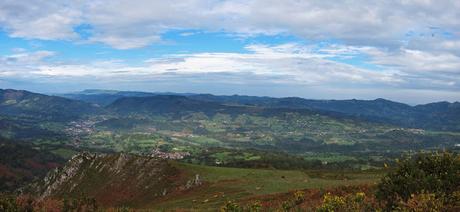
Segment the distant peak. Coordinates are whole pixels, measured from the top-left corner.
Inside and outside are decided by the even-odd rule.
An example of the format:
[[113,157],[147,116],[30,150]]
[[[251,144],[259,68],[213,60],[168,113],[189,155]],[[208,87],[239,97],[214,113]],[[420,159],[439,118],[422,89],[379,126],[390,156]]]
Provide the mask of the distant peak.
[[120,92],[116,90],[112,90],[96,89],[86,89],[84,90],[76,93],[91,94],[99,94],[103,93],[112,94]]
[[373,101],[381,101],[388,102],[392,102],[392,101],[382,98],[378,98]]
[[383,98],[382,98],[378,98],[373,101],[391,101]]

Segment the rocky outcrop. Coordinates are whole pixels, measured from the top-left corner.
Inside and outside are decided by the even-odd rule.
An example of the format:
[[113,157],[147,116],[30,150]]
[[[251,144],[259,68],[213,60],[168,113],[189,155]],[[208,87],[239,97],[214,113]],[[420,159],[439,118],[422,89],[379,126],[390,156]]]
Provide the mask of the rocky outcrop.
[[144,202],[150,202],[156,198],[161,197],[179,191],[190,189],[194,187],[200,186],[202,182],[199,175],[190,177],[172,165],[170,161],[159,158],[141,156],[121,153],[117,154],[103,154],[81,153],[69,160],[66,165],[50,172],[44,179],[36,189],[41,198],[54,197],[81,197],[79,196],[94,197],[99,202],[104,205],[116,205],[136,202],[141,205]]
[[[98,155],[85,152],[77,155],[73,156],[64,167],[55,169],[53,170],[44,178],[40,193],[41,193],[40,198],[45,198],[50,196],[60,190],[60,188],[66,184],[71,182],[78,173],[78,172],[82,170],[85,163],[92,161],[96,161],[97,157],[103,157],[103,155]],[[78,185],[75,183],[73,183],[69,191],[71,192]]]
[[187,182],[185,186],[184,188],[183,186],[183,190],[185,190],[198,186],[202,185],[203,182],[202,181],[199,174],[196,174],[194,179],[192,179],[188,181]]

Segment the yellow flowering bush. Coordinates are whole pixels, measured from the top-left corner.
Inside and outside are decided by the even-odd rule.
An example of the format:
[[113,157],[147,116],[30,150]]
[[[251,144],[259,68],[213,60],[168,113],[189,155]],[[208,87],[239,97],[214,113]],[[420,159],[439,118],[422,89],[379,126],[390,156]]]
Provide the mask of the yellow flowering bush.
[[365,202],[366,196],[367,195],[363,192],[357,192],[356,194],[352,194],[344,196],[340,196],[332,195],[328,192],[323,198],[323,202],[321,206],[317,208],[317,212],[331,212],[344,211],[348,212],[348,211],[352,212],[361,211],[367,211],[371,207]]

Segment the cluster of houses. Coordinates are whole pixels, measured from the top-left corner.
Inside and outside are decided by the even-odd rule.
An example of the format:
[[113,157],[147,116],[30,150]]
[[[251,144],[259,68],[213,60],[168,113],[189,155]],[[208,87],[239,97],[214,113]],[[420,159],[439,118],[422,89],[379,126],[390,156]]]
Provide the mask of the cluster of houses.
[[154,149],[149,155],[149,156],[154,157],[166,159],[179,160],[184,158],[185,157],[190,155],[190,153],[186,152],[163,152],[158,149]]
[[91,120],[84,120],[80,121],[74,121],[70,122],[68,127],[65,130],[66,134],[73,136],[77,136],[81,135],[88,134],[92,133],[94,131],[94,127],[93,127],[96,122]]

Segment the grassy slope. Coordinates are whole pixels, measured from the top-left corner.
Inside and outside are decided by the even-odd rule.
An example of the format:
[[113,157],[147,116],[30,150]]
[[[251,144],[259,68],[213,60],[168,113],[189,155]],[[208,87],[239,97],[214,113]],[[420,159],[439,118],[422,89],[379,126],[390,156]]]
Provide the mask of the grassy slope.
[[230,168],[204,166],[180,163],[175,163],[175,166],[191,175],[199,174],[205,182],[204,186],[183,193],[158,200],[144,208],[151,208],[159,210],[184,209],[193,210],[216,210],[228,200],[243,200],[269,194],[281,193],[299,189],[318,188],[328,188],[347,185],[371,184],[377,181],[382,175],[381,171],[356,172],[328,171],[298,171],[266,170],[252,169]]

